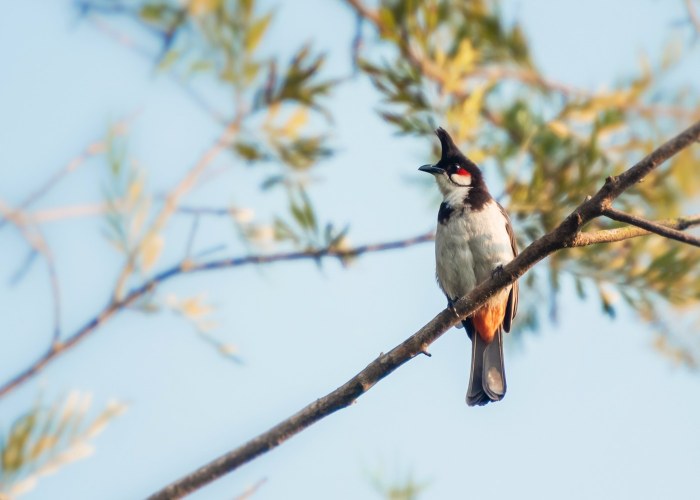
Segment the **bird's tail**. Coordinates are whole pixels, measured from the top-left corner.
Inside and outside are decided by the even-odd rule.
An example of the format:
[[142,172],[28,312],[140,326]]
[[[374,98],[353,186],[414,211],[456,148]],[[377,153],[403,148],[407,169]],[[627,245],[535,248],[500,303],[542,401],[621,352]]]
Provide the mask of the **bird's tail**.
[[504,398],[506,390],[506,383],[503,356],[503,328],[499,327],[492,341],[488,343],[479,336],[469,317],[463,323],[472,341],[472,349],[471,370],[468,390],[466,398],[468,406],[484,405],[492,401],[498,401]]

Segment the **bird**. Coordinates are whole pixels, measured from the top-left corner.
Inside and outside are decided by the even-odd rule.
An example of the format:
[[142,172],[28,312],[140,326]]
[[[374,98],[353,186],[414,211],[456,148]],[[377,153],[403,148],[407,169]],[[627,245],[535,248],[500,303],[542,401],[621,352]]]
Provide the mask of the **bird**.
[[[454,303],[484,281],[497,273],[518,254],[517,244],[510,219],[506,211],[490,194],[479,167],[459,150],[446,130],[439,128],[435,131],[441,145],[441,159],[435,164],[422,165],[418,170],[432,174],[443,197],[438,213],[435,242],[436,274],[438,285],[447,298],[448,306],[454,310]],[[472,344],[471,367],[466,401],[469,406],[482,406],[492,402],[502,400],[506,392],[506,381],[503,356],[503,331],[509,332],[518,307],[518,281],[497,293],[462,322]]]

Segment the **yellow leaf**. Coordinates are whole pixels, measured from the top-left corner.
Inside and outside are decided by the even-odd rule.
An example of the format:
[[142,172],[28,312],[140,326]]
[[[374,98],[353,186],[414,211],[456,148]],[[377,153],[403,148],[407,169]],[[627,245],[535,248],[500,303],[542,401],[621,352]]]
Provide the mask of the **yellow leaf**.
[[190,0],[188,5],[188,9],[191,15],[196,16],[202,16],[208,14],[219,7],[223,0]]
[[473,129],[477,127],[483,102],[484,95],[486,88],[484,85],[476,88],[470,93],[468,98],[464,102],[462,108],[462,119],[460,122],[460,129],[461,137],[464,138],[468,137]]
[[268,111],[265,118],[265,122],[264,127],[269,128],[274,120],[278,115],[280,111],[281,106],[279,102],[274,102],[268,107]]
[[164,246],[164,239],[161,235],[155,234],[151,234],[145,238],[145,239],[141,245],[140,250],[140,255],[141,265],[144,272],[148,272],[155,264],[158,260]]
[[233,344],[220,344],[219,346],[219,350],[222,354],[227,355],[235,355],[239,353],[239,350],[237,346]]
[[435,53],[435,62],[438,67],[442,67],[445,65],[446,59],[446,55],[442,47],[437,46]]
[[10,496],[5,497],[3,494],[0,494],[0,500],[15,498],[28,492],[35,488],[38,480],[37,476],[30,476],[14,484],[8,492]]
[[250,223],[253,219],[255,215],[253,209],[246,208],[230,207],[229,212],[234,221],[239,224],[246,224]]
[[308,112],[306,108],[301,107],[297,108],[284,125],[281,130],[282,133],[287,136],[294,139],[298,137],[300,129],[305,125],[308,120]]
[[34,445],[29,455],[30,459],[34,460],[37,459],[40,455],[54,447],[57,443],[57,436],[51,435],[47,435],[39,438]]
[[150,212],[150,200],[144,200],[144,202],[138,204],[134,208],[129,226],[129,241],[133,241],[137,239]]
[[558,120],[553,120],[547,124],[548,127],[553,133],[562,138],[568,137],[572,135],[571,131],[567,125],[563,122]]
[[194,297],[183,300],[179,306],[179,310],[183,315],[193,319],[201,318],[211,313],[213,309],[212,307],[204,303],[200,297]]
[[246,228],[245,233],[251,243],[260,246],[267,246],[273,243],[275,236],[275,231],[273,226],[269,225],[251,225]]
[[468,39],[464,39],[460,44],[457,53],[452,62],[453,66],[462,74],[467,73],[473,69],[477,54],[471,43]]
[[469,150],[468,155],[470,160],[471,159],[474,163],[478,164],[482,163],[487,157],[487,156],[484,150],[480,149],[472,149],[474,150]]
[[126,203],[127,207],[133,206],[135,202],[140,196],[143,191],[144,181],[142,177],[137,177],[130,184],[127,191],[126,198]]

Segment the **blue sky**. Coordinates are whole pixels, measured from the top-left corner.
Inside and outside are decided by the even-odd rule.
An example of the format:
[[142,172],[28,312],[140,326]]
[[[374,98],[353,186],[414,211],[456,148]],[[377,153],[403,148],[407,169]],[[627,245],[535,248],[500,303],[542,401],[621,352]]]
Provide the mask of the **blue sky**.
[[[231,498],[263,478],[268,478],[254,498],[355,499],[376,497],[369,476],[380,471],[388,482],[408,474],[428,484],[423,498],[695,498],[700,460],[700,378],[660,357],[651,347],[651,331],[626,310],[614,321],[602,317],[597,302],[580,303],[565,285],[561,320],[507,349],[508,396],[502,403],[472,409],[463,404],[468,374],[469,343],[461,330],[450,331],[430,349],[434,356],[414,359],[348,408],[328,418],[268,454],[196,494],[193,498]],[[183,297],[205,292],[217,306],[217,338],[238,345],[244,365],[227,362],[194,334],[187,324],[172,315],[123,314],[20,389],[0,401],[0,424],[3,430],[42,393],[49,401],[73,388],[94,393],[96,408],[113,397],[131,405],[96,441],[96,454],[43,479],[25,498],[139,498],[261,432],[341,384],[374,358],[417,330],[445,305],[434,281],[433,249],[430,244],[399,252],[366,256],[346,270],[331,261],[319,273],[312,263],[294,263],[192,276],[173,281],[164,291]],[[141,110],[129,137],[130,152],[148,168],[148,182],[155,193],[169,189],[216,137],[219,129],[169,79],[156,75],[148,63],[74,17],[70,2],[1,0],[0,27],[0,198],[14,204],[123,115]],[[372,111],[378,99],[366,80],[342,86],[330,103],[338,122],[333,137],[340,153],[318,170],[324,181],[311,192],[319,211],[330,220],[352,224],[351,240],[360,243],[412,236],[433,227],[436,208],[424,192],[405,180],[418,177],[417,166],[427,162],[425,145],[410,139],[397,139]],[[508,13],[524,22],[537,61],[549,77],[596,89],[639,67],[642,50],[657,56],[674,23],[684,17],[681,1],[551,2],[506,1]],[[121,261],[100,236],[100,219],[47,224],[46,234],[55,252],[62,289],[64,333],[72,332],[104,305]],[[51,332],[50,301],[43,269],[37,264],[18,287],[1,286],[0,377],[4,381],[43,349]],[[345,72],[354,20],[341,2],[282,2],[267,50],[284,53],[308,38],[332,53],[329,71]],[[281,205],[256,193],[262,173],[235,165],[230,176],[193,194],[192,203],[215,200],[252,206],[262,218]],[[101,200],[102,164],[92,161],[44,199],[39,209]],[[0,231],[0,278],[5,282],[24,256],[25,245],[12,231]],[[225,243],[229,254],[245,254],[226,222],[206,221],[196,248]],[[689,64],[674,78],[687,82],[698,81],[698,64]],[[177,259],[184,250],[173,243],[163,257],[162,266]],[[175,243],[189,228],[183,219],[166,236]]]

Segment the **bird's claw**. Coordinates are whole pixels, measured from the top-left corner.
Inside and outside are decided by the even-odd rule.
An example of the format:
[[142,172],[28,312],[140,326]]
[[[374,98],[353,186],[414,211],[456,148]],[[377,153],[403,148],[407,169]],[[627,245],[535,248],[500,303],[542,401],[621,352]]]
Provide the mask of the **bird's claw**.
[[452,311],[454,315],[458,318],[460,317],[456,309],[452,300],[448,299],[448,308]]
[[492,274],[492,278],[496,278],[502,275],[504,271],[503,270],[503,266],[504,265],[500,264],[493,269]]

